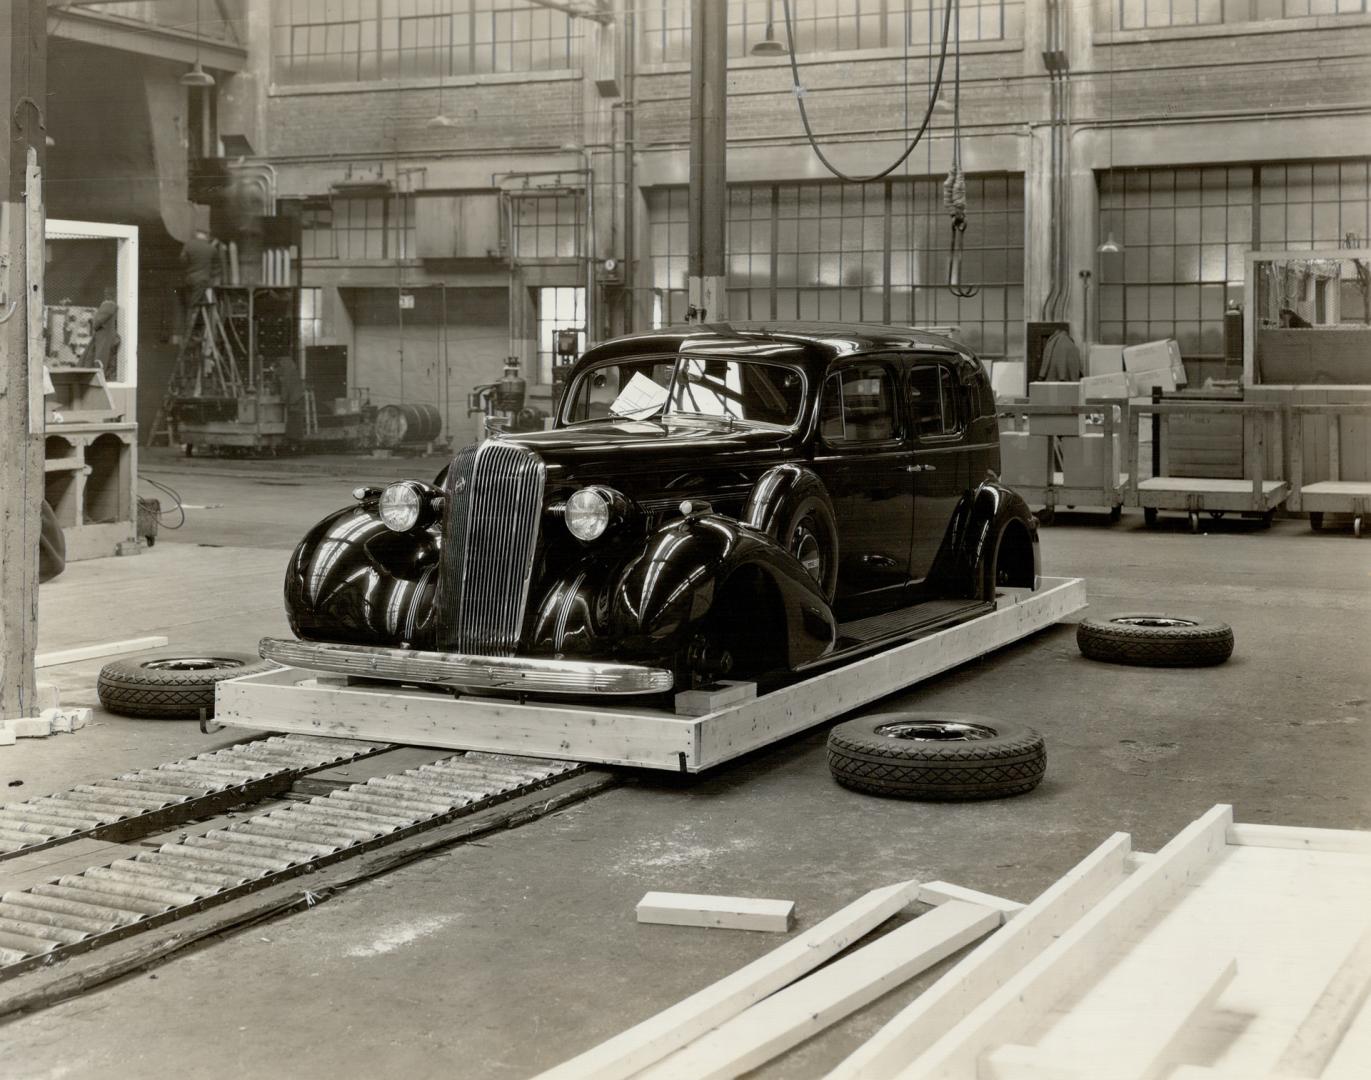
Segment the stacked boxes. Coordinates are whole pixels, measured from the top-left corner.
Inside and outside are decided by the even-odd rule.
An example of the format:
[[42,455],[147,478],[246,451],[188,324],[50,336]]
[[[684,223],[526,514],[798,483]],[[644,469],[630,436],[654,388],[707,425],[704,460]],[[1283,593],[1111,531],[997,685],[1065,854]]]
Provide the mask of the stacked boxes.
[[[1029,404],[1072,406],[1081,405],[1081,386],[1079,382],[1034,382],[1029,387]],[[1084,413],[1055,416],[1029,415],[1029,434],[1035,436],[1075,436],[1085,434],[1086,419]]]
[[1186,385],[1186,377],[1178,343],[1171,338],[1126,347],[1122,351],[1123,368],[1128,377],[1131,396],[1150,396],[1153,388],[1159,388],[1165,392],[1174,392],[1178,387]]

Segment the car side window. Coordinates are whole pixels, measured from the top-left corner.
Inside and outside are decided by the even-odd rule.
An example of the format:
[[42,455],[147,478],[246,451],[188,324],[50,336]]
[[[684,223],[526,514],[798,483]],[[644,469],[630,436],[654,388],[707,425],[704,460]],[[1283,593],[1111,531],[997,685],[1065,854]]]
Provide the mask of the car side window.
[[939,363],[916,363],[909,371],[906,382],[907,397],[914,434],[919,438],[935,438],[957,434],[963,425],[962,397],[951,368]]
[[821,403],[820,433],[827,442],[852,444],[887,441],[895,437],[894,389],[889,371],[881,364],[853,365],[829,376]]

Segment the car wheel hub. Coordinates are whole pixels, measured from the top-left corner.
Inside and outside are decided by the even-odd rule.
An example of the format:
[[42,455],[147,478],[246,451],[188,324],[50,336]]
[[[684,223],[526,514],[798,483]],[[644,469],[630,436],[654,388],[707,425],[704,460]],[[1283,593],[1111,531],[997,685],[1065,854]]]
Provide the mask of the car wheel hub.
[[141,666],[151,670],[178,671],[202,671],[217,668],[230,668],[243,666],[243,661],[231,658],[199,657],[181,657],[169,659],[149,661]]
[[1194,621],[1185,619],[1156,616],[1131,616],[1117,618],[1110,621],[1121,624],[1142,627],[1165,628],[1187,627],[1197,625]]
[[876,734],[891,738],[913,741],[943,742],[974,741],[995,738],[998,734],[994,729],[984,725],[955,721],[901,721],[881,725],[874,730]]

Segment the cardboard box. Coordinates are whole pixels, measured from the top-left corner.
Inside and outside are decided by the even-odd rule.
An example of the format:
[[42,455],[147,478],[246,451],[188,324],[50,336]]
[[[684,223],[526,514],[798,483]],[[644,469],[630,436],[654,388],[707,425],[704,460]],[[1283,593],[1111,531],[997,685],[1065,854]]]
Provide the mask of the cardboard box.
[[1035,381],[1029,385],[1028,396],[1030,403],[1046,405],[1077,405],[1081,403],[1080,383],[1075,381],[1063,382]]
[[1007,486],[1046,486],[1048,482],[1049,442],[1047,438],[1021,432],[1005,432],[1000,435],[1001,459],[1001,479]]
[[1125,347],[1122,353],[1124,370],[1129,373],[1171,368],[1173,357],[1170,339],[1164,339]]
[[1106,375],[1124,372],[1123,358],[1124,347],[1120,345],[1097,345],[1090,345],[1086,366],[1086,374],[1090,376]]
[[1079,385],[1082,402],[1105,399],[1127,399],[1130,395],[1129,377],[1121,371],[1111,374],[1091,375],[1082,378]]
[[1122,459],[1120,443],[1117,436],[1111,439],[1108,449],[1103,433],[1088,433],[1078,438],[1065,438],[1061,442],[1064,487],[1100,487],[1104,482],[1103,470],[1106,452],[1111,455],[1114,480],[1116,484]]
[[1127,376],[1129,383],[1131,397],[1150,397],[1154,387],[1160,387],[1165,393],[1173,392],[1178,388],[1175,377],[1170,367],[1148,370],[1131,373]]
[[992,389],[997,400],[1025,397],[1026,391],[1026,363],[1022,361],[998,361],[993,364],[991,372]]

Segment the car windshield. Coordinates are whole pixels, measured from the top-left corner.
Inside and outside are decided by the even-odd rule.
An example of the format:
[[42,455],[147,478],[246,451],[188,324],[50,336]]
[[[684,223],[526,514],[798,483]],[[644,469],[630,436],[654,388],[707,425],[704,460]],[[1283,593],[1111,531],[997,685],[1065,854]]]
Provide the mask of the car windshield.
[[575,386],[566,417],[568,424],[609,418],[642,419],[676,416],[714,418],[788,428],[798,420],[803,403],[804,380],[800,371],[788,365],[702,356],[688,356],[677,359],[645,358],[598,366],[582,374]]

